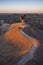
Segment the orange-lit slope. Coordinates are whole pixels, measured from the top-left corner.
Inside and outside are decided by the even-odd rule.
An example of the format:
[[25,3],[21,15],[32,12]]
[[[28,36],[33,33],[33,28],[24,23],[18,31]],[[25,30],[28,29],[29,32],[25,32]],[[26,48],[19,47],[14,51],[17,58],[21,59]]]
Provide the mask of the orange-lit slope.
[[[27,53],[25,52],[29,52],[33,42],[35,43],[36,42],[36,43],[38,42],[34,39],[31,40],[22,35],[19,30],[20,25],[22,25],[22,23],[20,23],[16,24],[18,23],[11,25],[11,27],[12,29],[5,34],[5,37],[7,41],[9,40],[11,42],[15,45],[15,44],[19,47],[17,48],[21,47],[22,48],[20,52],[17,54],[21,55]],[[35,44],[35,45],[36,45],[37,44]]]

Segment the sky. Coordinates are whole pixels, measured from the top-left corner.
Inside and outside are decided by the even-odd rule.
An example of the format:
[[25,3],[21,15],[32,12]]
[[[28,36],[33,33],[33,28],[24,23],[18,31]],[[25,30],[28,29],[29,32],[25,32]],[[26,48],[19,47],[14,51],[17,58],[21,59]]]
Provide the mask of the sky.
[[0,13],[43,13],[43,0],[0,0]]

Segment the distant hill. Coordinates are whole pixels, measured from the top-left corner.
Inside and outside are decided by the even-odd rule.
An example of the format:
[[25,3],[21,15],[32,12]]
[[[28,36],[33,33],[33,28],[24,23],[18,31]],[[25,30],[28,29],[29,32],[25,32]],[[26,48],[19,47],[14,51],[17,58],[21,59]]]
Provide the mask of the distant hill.
[[3,13],[4,14],[0,13],[0,22],[2,19],[4,23],[9,23],[10,24],[18,22],[21,22],[20,18],[23,14],[24,18],[24,20],[25,22],[34,26],[36,26],[41,29],[43,29],[43,12],[41,15],[40,13],[38,14],[33,13],[32,15],[32,13],[22,14],[18,14],[14,13],[16,14],[12,13],[14,14],[10,13],[12,14],[6,13],[5,14]]

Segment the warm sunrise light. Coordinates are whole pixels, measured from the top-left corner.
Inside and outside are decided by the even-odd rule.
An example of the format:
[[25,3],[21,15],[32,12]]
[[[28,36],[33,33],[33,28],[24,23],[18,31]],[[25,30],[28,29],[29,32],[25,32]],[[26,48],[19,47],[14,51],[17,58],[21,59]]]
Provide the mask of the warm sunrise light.
[[[34,46],[37,48],[39,46],[39,41],[33,38],[32,39],[29,39],[24,36],[24,35],[22,35],[22,33],[20,33],[19,29],[20,25],[22,25],[22,23],[18,23],[18,24],[16,23],[16,24],[12,24],[11,27],[13,29],[11,30],[6,33],[6,32],[4,37],[5,37],[6,41],[8,41],[17,46],[17,47],[15,47],[21,49],[21,51],[19,53],[17,52],[17,56],[23,55],[30,51],[30,48],[32,47],[32,44],[34,44]],[[23,25],[23,26],[25,26]],[[34,42],[34,43],[33,43]]]
[[32,13],[30,12],[35,13],[43,13],[43,0],[0,0],[0,13]]

